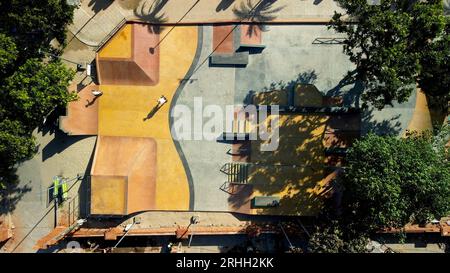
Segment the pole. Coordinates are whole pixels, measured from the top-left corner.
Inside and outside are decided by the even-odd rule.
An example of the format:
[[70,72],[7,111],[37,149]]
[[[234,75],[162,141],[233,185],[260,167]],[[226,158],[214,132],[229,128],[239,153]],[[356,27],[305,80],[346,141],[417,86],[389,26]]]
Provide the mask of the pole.
[[112,249],[115,249],[125,237],[131,229],[131,228],[134,224],[134,222],[131,226],[119,240],[116,244]]
[[192,232],[189,240],[188,247],[189,248],[190,248],[192,240],[194,233]]
[[119,240],[114,247],[113,246],[111,250],[114,250],[120,243],[125,237],[131,229],[136,223],[136,221],[132,221],[134,222],[128,227],[128,230],[126,226],[125,231],[126,231],[125,233]]
[[290,249],[294,249],[294,247],[288,237],[281,223],[279,223],[280,226],[282,231],[290,246]]
[[55,176],[53,179],[53,194],[55,213],[55,217],[54,226],[55,228],[58,224],[58,192],[59,188],[60,180],[59,176]]
[[311,237],[310,233],[308,231],[304,226],[300,220],[301,219],[297,219],[298,222],[301,226],[304,231],[307,235],[309,237]]
[[[191,225],[194,225],[199,223],[199,217],[197,216],[192,216],[190,220],[190,222],[187,228],[187,231]],[[190,247],[194,233],[192,231],[192,233],[189,239],[188,248],[190,248]]]
[[55,218],[54,227],[56,228],[58,224],[58,200],[57,198],[53,199],[55,200]]

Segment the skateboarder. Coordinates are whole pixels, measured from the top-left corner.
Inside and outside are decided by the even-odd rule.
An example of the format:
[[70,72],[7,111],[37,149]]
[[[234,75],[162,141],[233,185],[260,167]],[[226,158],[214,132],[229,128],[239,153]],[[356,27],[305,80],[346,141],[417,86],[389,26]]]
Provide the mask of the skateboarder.
[[157,107],[161,107],[163,105],[167,102],[167,98],[166,97],[162,95],[157,101],[158,104]]
[[104,93],[102,91],[98,90],[92,90],[92,92],[93,96],[98,97],[99,97]]

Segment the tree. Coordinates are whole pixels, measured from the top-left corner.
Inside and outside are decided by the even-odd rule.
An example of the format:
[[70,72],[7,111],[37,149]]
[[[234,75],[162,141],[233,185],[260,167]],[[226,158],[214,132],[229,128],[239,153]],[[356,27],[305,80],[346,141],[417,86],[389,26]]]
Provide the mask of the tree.
[[17,121],[13,121],[6,119],[0,122],[0,162],[3,162],[0,165],[0,189],[5,188],[7,183],[15,182],[14,168],[14,164],[29,158],[34,154],[35,148],[35,140],[27,130]]
[[34,139],[24,127],[18,121],[6,119],[0,122],[0,162],[18,162],[24,160],[28,158],[33,154],[35,146]]
[[332,227],[326,227],[321,229],[317,228],[315,232],[310,236],[308,243],[308,252],[315,253],[340,253],[344,246],[344,242],[342,238],[342,233],[339,229]]
[[38,1],[32,0],[6,0],[0,2],[0,32],[7,34],[14,38],[20,52],[20,60],[24,62],[27,58],[40,56],[39,49],[46,51],[50,50],[50,41],[54,39],[58,40],[63,45],[65,41],[65,33],[67,25],[72,22],[74,6],[68,5],[67,1],[55,0]]
[[6,74],[8,69],[7,69],[9,65],[10,67],[17,57],[17,49],[13,39],[1,33],[0,34],[0,77]]
[[20,120],[24,127],[30,130],[41,124],[45,116],[56,107],[65,107],[68,102],[76,99],[76,94],[67,92],[67,88],[74,75],[74,71],[67,68],[59,62],[44,63],[36,59],[29,59],[25,64],[17,69],[10,77],[6,78],[2,89],[1,97],[2,101],[8,103],[2,103],[4,110],[3,115],[10,118]]
[[[417,82],[424,92],[431,95],[449,93],[446,77],[449,64],[445,54],[450,50],[450,45],[446,40],[449,34],[445,30],[449,25],[449,21],[445,18],[441,0],[418,1],[404,0],[382,0],[380,5],[369,5],[366,0],[337,0],[340,6],[345,10],[347,14],[335,13],[330,26],[339,33],[343,33],[348,36],[344,41],[344,51],[356,66],[356,78],[364,84],[366,89],[362,96],[364,101],[373,103],[375,107],[381,109],[386,105],[392,105],[393,101],[405,102],[416,88]],[[429,67],[434,65],[438,65],[437,69]],[[435,79],[444,80],[436,83]],[[435,86],[430,86],[432,81]],[[347,19],[354,22],[349,23]]]
[[315,232],[311,236],[308,241],[308,252],[313,253],[363,253],[368,252],[366,247],[369,241],[365,235],[361,234],[356,235],[352,234],[347,234],[343,231],[344,229],[340,227],[338,222],[331,222],[325,226],[316,228]]
[[422,55],[420,62],[421,62],[422,72],[418,80],[419,84],[427,93],[430,97],[442,97],[445,103],[449,101],[450,87],[450,35],[450,17],[449,17],[446,24],[445,33],[441,38],[430,44],[426,45],[428,48],[423,51],[427,53]]
[[357,232],[370,232],[390,227],[399,228],[410,222],[422,223],[432,219],[439,219],[450,212],[450,166],[442,152],[433,149],[433,142],[429,136],[413,134],[404,139],[388,136],[378,136],[370,134],[364,138],[356,142],[349,152],[347,159],[348,165],[342,179],[344,190],[342,201],[342,214],[341,218],[346,227]]
[[40,1],[26,0],[8,0],[0,2],[0,163],[0,188],[18,181],[15,173],[15,168],[18,163],[31,157],[35,151],[35,140],[32,134],[33,130],[42,123],[44,117],[54,109],[60,107],[65,107],[68,102],[74,99],[76,95],[67,91],[68,86],[74,75],[73,71],[66,68],[59,61],[43,62],[43,51],[49,51],[59,55],[58,49],[53,49],[50,43],[54,38],[64,45],[66,27],[72,20],[74,7],[68,5],[67,1],[53,0]]

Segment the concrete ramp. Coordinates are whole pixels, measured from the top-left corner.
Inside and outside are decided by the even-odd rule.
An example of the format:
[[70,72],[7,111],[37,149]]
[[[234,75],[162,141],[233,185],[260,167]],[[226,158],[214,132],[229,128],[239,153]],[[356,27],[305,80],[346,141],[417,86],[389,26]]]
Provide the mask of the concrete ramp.
[[157,147],[156,142],[153,138],[125,137],[99,136],[97,142],[93,165],[91,171],[91,214],[98,215],[127,215],[136,212],[155,209],[156,169],[156,155]]
[[69,135],[97,135],[98,131],[98,100],[92,94],[92,90],[98,89],[98,86],[94,84],[90,84],[82,89],[80,92],[78,92],[79,99],[68,104],[66,116],[61,116],[59,120],[59,126],[61,130]]
[[150,25],[134,23],[129,23],[124,26],[112,39],[108,41],[102,49],[97,54],[96,60],[98,77],[100,84],[107,85],[122,85],[151,86],[156,85],[159,81],[159,66],[160,62],[158,41],[159,43],[159,34],[152,32]]

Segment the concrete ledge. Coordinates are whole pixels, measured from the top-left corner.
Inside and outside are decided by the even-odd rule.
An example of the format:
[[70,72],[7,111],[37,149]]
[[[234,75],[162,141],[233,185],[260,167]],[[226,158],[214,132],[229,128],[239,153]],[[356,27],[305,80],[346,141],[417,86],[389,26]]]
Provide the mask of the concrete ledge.
[[237,53],[229,54],[216,54],[211,56],[210,59],[210,66],[229,67],[245,67],[248,63],[249,53],[247,52],[235,52]]
[[225,132],[216,140],[219,142],[233,142],[233,143],[237,141],[245,141],[253,139],[256,139],[256,136],[249,133],[239,133],[229,132]]
[[254,208],[277,207],[280,203],[280,197],[274,196],[255,196],[251,201],[251,207]]
[[[245,24],[241,24],[243,25],[238,25],[234,32],[234,47],[236,52],[240,52],[247,51],[251,54],[257,54],[262,52],[266,48],[262,43],[262,32],[258,26]],[[250,31],[253,34],[249,34]]]
[[[359,113],[361,109],[350,107],[308,107],[280,106],[279,108],[279,112],[288,114],[291,113],[306,113],[304,114],[313,113],[324,113],[335,114],[333,113],[344,114]],[[256,105],[258,110],[261,106],[265,106],[270,112],[271,106],[272,105]]]
[[266,47],[265,45],[252,45],[242,44],[237,48],[236,52],[241,52],[248,51],[250,55],[251,54],[258,54],[262,52]]

